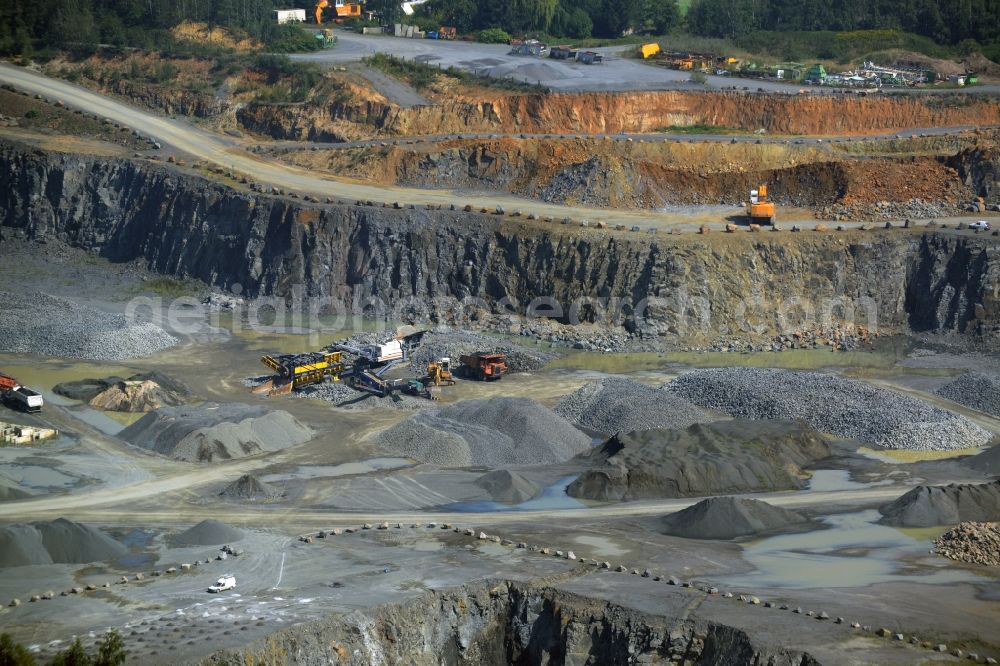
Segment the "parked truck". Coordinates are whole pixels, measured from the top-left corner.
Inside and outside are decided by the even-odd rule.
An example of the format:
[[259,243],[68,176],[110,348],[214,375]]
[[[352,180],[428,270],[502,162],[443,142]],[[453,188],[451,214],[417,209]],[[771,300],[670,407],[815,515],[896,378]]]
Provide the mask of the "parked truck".
[[468,355],[464,355],[460,357],[463,373],[467,377],[483,381],[500,380],[507,371],[507,367],[504,353],[489,353],[479,352]]
[[217,593],[233,589],[236,587],[236,578],[231,574],[225,574],[216,581],[215,583],[208,587],[207,591],[211,593]]
[[4,374],[0,374],[0,399],[9,407],[30,413],[40,412],[43,405],[43,397],[37,392],[20,384],[14,378]]

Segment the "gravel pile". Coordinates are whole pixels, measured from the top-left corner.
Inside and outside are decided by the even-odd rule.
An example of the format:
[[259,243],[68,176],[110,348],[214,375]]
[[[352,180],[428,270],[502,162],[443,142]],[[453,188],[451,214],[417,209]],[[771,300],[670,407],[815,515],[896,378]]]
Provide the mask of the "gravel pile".
[[176,536],[176,542],[189,545],[219,545],[242,540],[245,536],[240,530],[214,519],[206,519]]
[[0,528],[0,567],[62,563],[85,563],[112,560],[128,553],[126,546],[93,527],[61,518],[53,521],[28,524],[14,524]]
[[425,410],[380,434],[376,444],[383,450],[420,461],[448,467],[459,467],[473,465],[494,467],[562,462],[589,448],[591,439],[560,416],[531,399],[505,397],[491,400],[467,400],[443,408]]
[[934,541],[935,551],[940,555],[961,562],[993,566],[1000,566],[1000,527],[995,523],[985,523],[963,522],[950,530]]
[[719,368],[694,371],[680,376],[662,388],[705,408],[717,409],[736,417],[755,419],[802,419],[819,431],[889,449],[946,450],[984,446],[991,438],[989,433],[965,417],[890,390],[829,374],[762,368]]
[[23,353],[51,356],[114,361],[146,356],[175,345],[179,341],[157,325],[147,322],[129,322],[123,314],[103,313],[41,292],[21,294],[0,291],[0,352]]
[[753,499],[730,497],[715,497],[706,499],[681,511],[666,516],[663,520],[664,532],[671,535],[697,539],[730,539],[774,531],[809,522],[802,514]]
[[282,488],[263,481],[251,474],[245,474],[230,484],[220,492],[220,496],[231,499],[246,501],[271,501],[283,498],[286,494]]
[[313,437],[313,431],[285,411],[271,410],[263,406],[238,403],[206,403],[196,406],[164,407],[148,413],[118,434],[122,439],[134,445],[177,460],[209,463],[214,461],[233,459],[284,449],[307,441]]
[[991,521],[1000,520],[1000,480],[987,483],[975,484],[950,484],[946,486],[917,486],[890,504],[879,509],[883,516],[880,522],[897,527],[930,527],[940,525],[953,525],[969,521]]
[[957,403],[1000,418],[1000,376],[974,372],[962,375],[937,390],[936,394]]
[[625,378],[611,376],[585,385],[576,391],[563,397],[553,409],[556,413],[579,426],[610,435],[620,432],[628,432],[658,428],[685,428],[695,423],[706,422],[711,420],[701,409],[677,395]]
[[382,398],[356,390],[342,383],[335,382],[310,385],[294,393],[295,397],[304,397],[325,400],[342,409],[363,411],[388,408],[413,411],[431,406],[432,402],[425,398],[408,395],[398,392],[392,396]]
[[529,348],[502,339],[465,331],[454,331],[438,332],[428,332],[423,338],[421,343],[411,356],[411,367],[417,370],[425,370],[427,363],[446,356],[452,360],[453,368],[457,368],[461,355],[478,352],[501,353],[505,354],[509,372],[528,372],[538,370],[549,361],[558,357],[556,353]]

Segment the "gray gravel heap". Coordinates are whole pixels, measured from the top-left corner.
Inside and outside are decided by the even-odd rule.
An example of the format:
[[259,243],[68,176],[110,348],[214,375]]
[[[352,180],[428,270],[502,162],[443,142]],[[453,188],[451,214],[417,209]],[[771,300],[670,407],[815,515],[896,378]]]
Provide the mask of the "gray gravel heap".
[[57,298],[40,292],[19,294],[0,291],[0,352],[21,353],[96,360],[122,360],[150,355],[177,344],[178,340],[153,323],[145,322],[129,322],[124,315],[97,311],[64,299]]
[[383,450],[417,460],[447,467],[459,467],[473,465],[496,467],[511,465],[544,464],[562,462],[589,448],[591,439],[560,416],[531,399],[505,397],[488,400],[468,400],[438,409],[425,410],[379,434],[377,445]]
[[394,395],[382,398],[352,388],[340,382],[312,384],[294,393],[296,397],[306,397],[324,400],[339,408],[343,409],[363,411],[388,408],[406,410],[416,410],[432,406],[434,403],[426,398],[409,395],[398,392]]
[[730,539],[774,531],[809,522],[802,514],[753,499],[733,497],[712,497],[704,500],[690,507],[667,516],[663,520],[664,533],[671,535],[697,539]]
[[598,432],[610,435],[620,432],[628,432],[658,428],[685,428],[696,423],[707,422],[711,420],[701,409],[679,396],[623,377],[611,376],[585,385],[576,391],[563,397],[555,406],[554,411],[575,424]]
[[1000,376],[975,372],[971,372],[962,375],[937,390],[936,394],[957,403],[1000,418]]
[[719,368],[689,372],[662,387],[704,408],[716,409],[737,417],[756,419],[802,419],[819,431],[889,449],[928,450],[949,450],[984,446],[991,438],[990,434],[967,418],[894,391],[830,374],[762,368]]
[[454,369],[458,367],[460,355],[478,352],[501,353],[505,354],[509,372],[528,372],[538,370],[549,361],[559,356],[555,353],[523,346],[503,339],[466,331],[432,331],[424,336],[420,345],[411,356],[411,365],[414,369],[425,370],[428,362],[444,357],[450,358]]
[[897,527],[931,527],[941,525],[952,525],[968,521],[982,522],[1000,520],[1000,480],[987,483],[971,484],[951,484],[944,486],[918,486],[879,510],[884,515],[880,522]]
[[124,545],[94,527],[60,518],[53,521],[28,524],[13,524],[0,528],[0,567],[10,567],[26,565],[40,565],[56,563],[87,563],[115,559],[126,554],[128,550]]

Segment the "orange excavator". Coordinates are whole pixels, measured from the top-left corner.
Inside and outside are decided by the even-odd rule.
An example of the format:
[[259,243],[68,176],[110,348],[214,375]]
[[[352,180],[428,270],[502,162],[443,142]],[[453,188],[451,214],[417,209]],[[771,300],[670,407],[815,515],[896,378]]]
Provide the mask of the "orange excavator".
[[747,210],[750,224],[773,224],[775,218],[775,204],[769,200],[768,195],[767,185],[763,184],[757,189],[751,190],[749,203],[747,205]]
[[[344,0],[334,0],[333,5],[336,12],[335,22],[339,23],[348,18],[360,18],[362,9],[362,5],[359,3],[348,2]],[[315,17],[317,25],[322,25],[324,10],[328,8],[332,3],[328,0],[318,0],[315,9]]]

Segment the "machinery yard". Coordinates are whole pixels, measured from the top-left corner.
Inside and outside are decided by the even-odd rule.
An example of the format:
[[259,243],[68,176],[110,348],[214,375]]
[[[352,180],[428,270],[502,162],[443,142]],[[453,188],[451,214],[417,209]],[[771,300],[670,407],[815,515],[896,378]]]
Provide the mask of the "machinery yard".
[[[363,4],[325,1],[306,11],[323,45],[290,61],[164,57],[171,79],[141,51],[62,53],[30,66],[0,65],[0,447],[0,626],[39,665],[57,659],[76,640],[93,652],[114,629],[135,664],[864,664],[997,663],[1000,657],[1000,568],[995,554],[1000,513],[1000,186],[1000,101],[987,89],[895,95],[800,94],[773,80],[735,91],[728,76],[693,91],[686,74],[593,46],[604,62],[587,64],[528,40],[512,45],[462,42],[448,29],[422,40],[347,31],[343,22],[364,16]],[[477,73],[551,87],[558,92],[477,78]],[[440,71],[415,70],[406,63],[422,56]],[[301,10],[281,9],[274,20],[295,23]],[[385,50],[401,61],[360,59]]]

